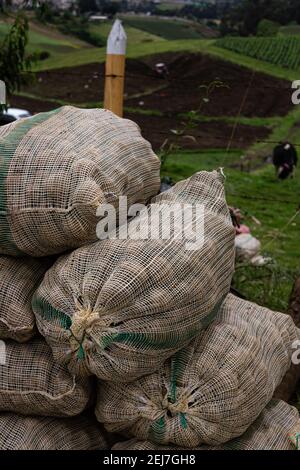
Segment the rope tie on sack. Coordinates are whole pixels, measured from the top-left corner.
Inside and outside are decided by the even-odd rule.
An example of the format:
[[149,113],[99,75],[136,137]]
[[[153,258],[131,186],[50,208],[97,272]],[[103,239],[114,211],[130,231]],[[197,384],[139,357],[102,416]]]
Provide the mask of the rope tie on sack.
[[183,397],[180,399],[176,400],[176,402],[174,403],[170,401],[168,396],[166,396],[162,402],[163,408],[169,410],[172,415],[173,416],[177,414],[183,413],[187,412],[189,408],[188,401],[188,397]]
[[98,326],[105,326],[104,322],[100,320],[100,311],[94,311],[89,304],[86,308],[77,299],[75,304],[76,308],[76,311],[72,320],[72,324],[69,330],[71,334],[70,338],[70,342],[72,347],[76,352],[78,349],[78,358],[82,359],[85,354],[84,345],[86,336],[96,321]]

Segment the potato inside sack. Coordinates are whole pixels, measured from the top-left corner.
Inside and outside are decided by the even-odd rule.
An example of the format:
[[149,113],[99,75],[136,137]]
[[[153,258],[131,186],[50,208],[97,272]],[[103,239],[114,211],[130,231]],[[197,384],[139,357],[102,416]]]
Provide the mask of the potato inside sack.
[[24,344],[19,344],[11,340],[5,342],[5,361],[0,367],[0,412],[8,411],[24,415],[53,416],[61,417],[78,415],[89,405],[92,394],[92,384],[89,378],[77,378],[70,372],[66,366],[55,362],[50,348],[42,338],[36,338]]
[[31,304],[32,297],[37,287],[42,280],[45,272],[53,263],[49,257],[42,260],[27,257],[17,258],[6,256],[0,256],[0,339],[12,339],[18,342],[24,342],[30,340],[37,332],[35,323],[35,319]]
[[0,128],[0,153],[3,163],[0,167],[0,253],[14,256],[29,255],[37,257],[61,253],[97,240],[96,227],[99,220],[97,210],[101,204],[111,203],[117,210],[120,196],[127,196],[129,204],[145,203],[159,192],[160,184],[160,162],[152,150],[150,143],[143,138],[137,125],[133,122],[118,117],[109,111],[101,109],[81,109],[70,106],[65,106],[54,111],[38,114],[30,118],[21,120]]
[[125,436],[150,441],[156,444],[171,445],[193,448],[203,444],[220,445],[242,435],[257,418],[272,398],[275,390],[290,366],[293,352],[292,344],[300,338],[300,330],[296,328],[292,319],[284,314],[273,312],[257,305],[237,298],[229,293],[221,308],[218,317],[187,346],[168,359],[158,371],[127,384],[102,383],[98,380],[98,399],[96,407],[96,416],[109,432],[121,433]]
[[83,413],[77,416],[65,418],[46,417],[36,416],[23,416],[10,412],[0,413],[0,450],[7,450],[16,451],[41,450],[39,451],[51,450],[55,451],[62,450],[68,451],[73,450],[103,450],[108,449],[109,445],[106,434],[90,413]]
[[[223,179],[218,171],[197,173],[188,180],[178,183],[169,191],[152,200],[148,210],[149,216],[153,204],[162,205],[169,204],[171,209],[174,203],[185,204],[201,204],[204,212],[203,245],[193,250],[186,248],[186,237],[165,239],[106,239],[81,248],[60,258],[47,273],[33,300],[33,305],[39,330],[52,348],[56,360],[68,363],[70,369],[78,374],[94,374],[100,379],[118,382],[129,382],[158,368],[165,360],[190,342],[193,337],[216,317],[223,300],[229,292],[234,266],[234,232],[225,198]],[[149,226],[149,217],[143,212],[129,222],[129,226],[138,219],[143,233]],[[164,223],[154,218],[150,224]]]
[[[216,446],[203,445],[198,447],[193,450],[253,450],[295,450],[297,447],[297,437],[300,431],[300,426],[299,413],[297,409],[283,401],[275,400],[271,400],[256,420],[241,437],[236,438],[222,445]],[[146,451],[150,450],[165,451],[185,450],[187,448],[173,445],[158,445],[150,441],[134,439],[115,444],[112,448],[113,451],[128,450],[142,450]]]

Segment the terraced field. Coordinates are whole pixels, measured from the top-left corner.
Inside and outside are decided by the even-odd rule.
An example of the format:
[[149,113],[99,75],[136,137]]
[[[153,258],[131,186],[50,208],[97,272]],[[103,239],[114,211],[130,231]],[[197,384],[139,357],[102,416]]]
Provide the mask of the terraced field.
[[130,26],[168,40],[193,39],[199,39],[207,36],[207,32],[208,28],[202,27],[199,24],[191,22],[172,19],[173,20],[167,20],[155,17],[151,18],[145,17],[144,16],[138,17],[124,16],[122,19],[125,26]]
[[279,66],[294,70],[300,68],[300,37],[295,36],[288,36],[284,37],[264,38],[250,38],[230,37],[222,38],[215,43],[216,46],[222,48],[247,56]]

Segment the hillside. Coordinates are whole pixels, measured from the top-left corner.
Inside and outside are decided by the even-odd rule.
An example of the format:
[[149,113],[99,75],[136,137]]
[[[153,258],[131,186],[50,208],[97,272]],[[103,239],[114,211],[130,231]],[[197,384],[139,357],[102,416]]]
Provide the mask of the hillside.
[[[273,258],[272,266],[262,269],[241,267],[235,278],[235,284],[246,297],[278,310],[285,310],[292,282],[298,271],[299,246],[298,242],[299,220],[296,212],[299,195],[299,177],[282,185],[277,185],[272,168],[267,162],[274,146],[264,141],[276,142],[284,138],[300,144],[300,110],[292,106],[290,98],[290,78],[299,79],[299,66],[288,68],[266,56],[266,52],[257,58],[242,50],[238,52],[224,47],[220,41],[200,37],[187,39],[174,36],[175,29],[165,24],[165,30],[161,30],[152,18],[151,31],[146,30],[143,23],[125,24],[128,39],[125,93],[125,117],[138,123],[144,136],[152,143],[154,150],[158,152],[165,141],[179,149],[170,153],[163,168],[163,176],[171,176],[174,181],[188,176],[199,169],[208,169],[223,166],[228,177],[227,184],[228,199],[231,204],[239,206],[245,214],[245,221],[263,243],[263,253]],[[36,82],[24,88],[11,99],[12,105],[28,109],[34,113],[67,104],[85,107],[99,107],[103,102],[105,47],[94,47],[72,36],[61,34],[55,27],[31,22],[29,51],[46,49],[51,57],[36,64]],[[197,109],[203,98],[201,86],[207,86],[216,80],[221,81],[225,85],[214,91],[207,104],[202,107],[192,125],[182,137],[177,136],[192,110]],[[105,42],[112,23],[90,24],[91,31]],[[170,71],[169,80],[162,80],[155,74],[154,64],[159,61],[167,63]],[[0,23],[0,35],[7,31],[8,25]],[[295,37],[278,37],[279,41],[286,40],[290,43]],[[178,36],[183,34],[184,29],[178,29]],[[251,217],[258,219],[261,225],[255,223]],[[234,38],[239,44],[243,43],[239,38]],[[280,287],[275,288],[280,277]]]

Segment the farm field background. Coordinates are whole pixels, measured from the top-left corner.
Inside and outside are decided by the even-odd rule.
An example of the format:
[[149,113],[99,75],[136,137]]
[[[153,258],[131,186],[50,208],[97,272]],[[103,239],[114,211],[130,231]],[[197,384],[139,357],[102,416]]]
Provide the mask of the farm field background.
[[260,60],[289,69],[297,70],[300,66],[300,36],[287,36],[285,37],[263,38],[258,37],[252,38],[246,38],[226,37],[221,39],[216,42],[216,46],[226,49]]
[[[236,288],[249,299],[277,310],[285,310],[294,277],[299,273],[299,236],[300,216],[296,215],[300,200],[299,172],[294,180],[278,183],[268,159],[274,146],[266,142],[288,139],[300,144],[300,108],[291,105],[291,80],[300,78],[299,37],[284,35],[291,33],[281,30],[278,37],[270,39],[272,50],[280,51],[284,44],[288,44],[293,63],[276,59],[271,59],[265,38],[257,39],[265,42],[265,52],[258,57],[248,51],[243,38],[208,39],[188,23],[176,30],[162,19],[124,18],[128,39],[125,97],[125,116],[137,122],[157,153],[165,140],[178,145],[178,150],[171,153],[162,168],[162,175],[171,178],[175,182],[199,170],[211,169],[222,166],[225,172],[228,202],[240,208],[245,215],[245,221],[262,243],[262,253],[273,258],[270,266],[264,268],[239,266],[234,280]],[[25,87],[11,99],[11,104],[28,109],[34,113],[67,104],[85,107],[101,106],[103,101],[105,47],[95,47],[75,37],[60,33],[52,26],[31,23],[29,52],[36,50],[48,51],[51,56],[35,65],[36,81]],[[189,113],[203,102],[203,90],[199,87],[220,80],[224,86],[214,92],[199,114],[199,118],[186,137],[178,138],[175,131],[181,128]],[[90,30],[105,41],[111,26],[111,22],[90,25]],[[170,75],[169,80],[162,80],[155,75],[154,66],[160,60],[168,64]],[[0,27],[0,39],[9,27],[1,22]],[[225,41],[235,41],[238,46],[227,48]]]

